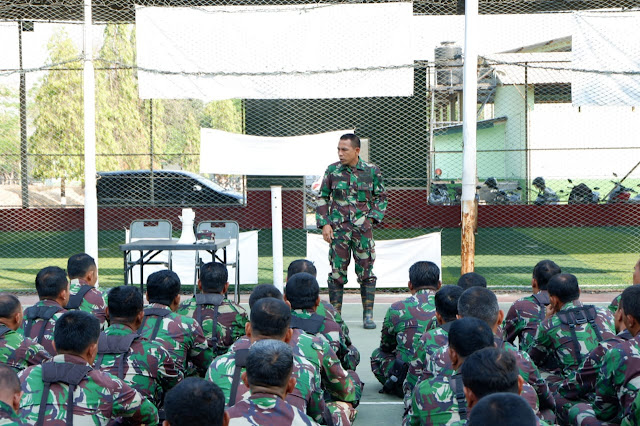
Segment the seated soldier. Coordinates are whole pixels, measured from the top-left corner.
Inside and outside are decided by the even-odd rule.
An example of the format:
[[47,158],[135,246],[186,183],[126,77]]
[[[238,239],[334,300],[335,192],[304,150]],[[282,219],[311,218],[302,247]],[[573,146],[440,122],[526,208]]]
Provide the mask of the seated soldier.
[[605,339],[596,346],[588,355],[577,370],[573,372],[559,384],[556,394],[554,394],[556,401],[556,414],[558,423],[562,424],[569,423],[568,412],[575,405],[582,402],[593,403],[595,396],[595,388],[597,378],[603,364],[604,355],[614,347],[627,340],[633,338],[624,325],[622,310],[618,309],[614,315],[615,327],[617,335],[612,338]]
[[481,275],[475,272],[464,273],[458,280],[456,284],[464,290],[466,290],[472,287],[480,287],[487,288],[487,282],[485,278]]
[[[289,343],[295,354],[309,361],[320,371],[322,387],[325,392],[325,398],[332,401],[336,405],[346,407],[343,411],[347,413],[354,411],[352,407],[357,406],[361,397],[363,385],[355,371],[351,370],[344,370],[336,354],[324,337],[316,336],[307,333],[300,329],[292,329],[292,336]],[[274,286],[269,284],[263,284],[255,287],[250,296],[249,301],[250,309],[253,309],[253,305],[263,298],[272,297],[280,300],[284,299],[281,292]],[[251,344],[248,336],[243,336],[231,346],[230,351],[237,351],[241,349],[249,349]],[[349,419],[341,421],[347,425]],[[346,406],[341,402],[347,402]]]
[[579,301],[580,291],[577,278],[571,274],[559,274],[552,277],[548,284],[548,291],[550,298],[550,302],[545,319],[539,323],[535,338],[535,343],[528,352],[532,359],[541,369],[550,373],[546,380],[556,390],[557,384],[578,368],[586,356],[604,339],[608,339],[615,336],[613,317],[608,310],[589,305],[584,305]]
[[201,292],[180,305],[177,313],[196,319],[202,328],[208,343],[214,352],[214,356],[226,353],[230,346],[239,338],[244,335],[245,325],[248,321],[244,308],[226,298],[229,285],[227,268],[223,263],[211,262],[201,266],[198,287]]
[[13,368],[16,372],[24,369],[32,365],[38,365],[45,361],[50,359],[51,355],[39,344],[16,331],[21,326],[23,317],[22,308],[20,301],[16,296],[2,292],[0,295],[0,364]]
[[562,273],[560,267],[551,260],[542,260],[535,265],[531,282],[533,293],[532,295],[520,299],[513,303],[508,312],[504,322],[504,328],[505,340],[513,344],[516,338],[518,338],[520,351],[528,351],[533,344],[538,324],[546,316],[546,308],[550,302],[547,286],[550,279],[555,275]]
[[569,416],[572,424],[598,424],[605,422],[619,424],[623,417],[636,415],[631,412],[634,401],[638,394],[640,379],[640,286],[630,286],[623,291],[619,307],[621,311],[623,320],[629,333],[634,337],[610,349],[604,356],[601,369],[596,381],[596,392],[594,401],[591,405],[585,404],[577,404],[570,411]]
[[250,396],[238,402],[226,411],[229,417],[229,425],[254,425],[259,426],[271,424],[280,426],[297,425],[313,425],[317,424],[301,410],[287,401],[286,396],[292,392],[296,385],[296,378],[292,377],[293,357],[291,347],[281,341],[268,339],[256,342],[249,351],[246,362],[246,371],[242,373],[242,380],[250,391]]
[[[346,344],[349,348],[350,352],[355,358],[357,355],[357,360],[356,364],[359,364],[360,354],[352,343],[349,333],[349,328],[342,318],[340,312],[334,308],[332,304],[328,301],[322,299],[316,310],[317,314],[334,321],[341,327],[341,331]],[[287,271],[287,280],[297,273],[306,272],[317,278],[317,271],[315,265],[311,261],[304,259],[298,259],[291,262]]]
[[54,355],[57,353],[53,345],[53,335],[56,322],[66,311],[62,306],[66,306],[69,299],[69,283],[65,271],[58,267],[51,266],[44,268],[38,272],[35,281],[36,289],[40,300],[34,305],[24,310],[24,317],[21,331],[24,337],[33,339],[43,346],[49,354]]
[[[458,317],[463,318],[472,317],[482,320],[492,329],[496,346],[511,353],[515,356],[519,371],[526,383],[524,387],[522,396],[528,401],[537,414],[543,415],[547,418],[554,419],[555,400],[540,372],[526,352],[519,351],[511,344],[502,340],[498,335],[498,327],[502,322],[504,315],[499,306],[497,298],[490,289],[479,287],[474,287],[463,292],[458,301]],[[451,360],[445,347],[433,352],[426,367],[423,371],[421,379],[425,379],[439,373],[452,372]]]
[[147,280],[147,292],[146,296],[149,303],[145,308],[143,321],[137,332],[147,339],[161,344],[171,355],[179,370],[186,376],[195,373],[203,377],[213,357],[213,351],[208,346],[201,327],[194,319],[175,313],[179,305],[180,299],[180,280],[175,272],[168,270],[161,270],[150,275]]
[[467,426],[483,426],[490,425],[513,426],[534,426],[540,424],[527,403],[523,398],[513,393],[495,393],[481,399],[475,406],[474,409],[470,414]]
[[382,392],[394,394],[402,397],[402,386],[415,350],[420,338],[427,330],[427,326],[436,315],[434,301],[434,296],[441,286],[440,271],[436,264],[428,261],[420,261],[413,264],[409,270],[409,279],[408,286],[411,296],[404,300],[393,303],[386,313],[381,332],[380,346],[374,350],[371,356],[371,368],[378,381],[383,384]]
[[4,365],[0,365],[0,425],[26,426],[18,412],[20,408],[20,402],[22,395],[21,384],[14,370]]
[[65,309],[70,310],[78,309],[92,314],[98,318],[104,329],[106,317],[105,310],[106,305],[102,294],[96,287],[98,279],[98,270],[93,258],[85,253],[80,253],[72,256],[68,259],[67,266],[67,272],[70,282],[70,297]]
[[459,298],[463,291],[461,287],[454,285],[445,285],[435,294],[434,301],[436,312],[436,316],[438,327],[428,331],[421,336],[416,346],[413,358],[409,363],[408,371],[403,384],[403,391],[405,399],[405,403],[410,400],[412,391],[420,377],[428,359],[432,356],[435,351],[440,349],[448,344],[448,333],[452,322],[456,319],[458,312],[457,307]]
[[[272,298],[264,298],[256,301],[250,312],[250,322],[246,327],[246,332],[253,346],[256,342],[267,339],[280,340],[288,344],[293,330],[290,328],[291,312],[287,304],[280,300]],[[302,357],[294,355],[293,376],[297,381],[296,385],[289,393],[287,399],[290,404],[297,407],[319,422],[325,423],[324,415],[330,416],[325,407],[319,372],[314,365]],[[228,406],[232,406],[242,399],[248,397],[248,389],[240,379],[240,375],[246,366],[246,359],[249,349],[240,349],[220,356],[213,361],[207,372],[206,379],[218,385],[223,392]]]
[[[640,284],[640,260],[639,258],[634,267],[633,271],[632,280],[632,285],[636,285]],[[610,310],[612,314],[615,314],[618,308],[620,302],[621,294],[616,296],[613,300],[609,306],[609,310]]]
[[[514,355],[501,349],[493,347],[480,350],[475,352],[466,359],[460,370],[464,387],[464,393],[467,403],[468,411],[472,412],[473,407],[483,398],[491,394],[505,392],[521,395],[524,381],[519,372]],[[531,414],[535,416],[534,411],[529,407]]]
[[98,353],[93,368],[100,369],[117,377],[136,390],[160,408],[163,398],[163,394],[177,384],[183,377],[182,372],[178,370],[168,351],[159,343],[147,340],[136,333],[144,316],[142,295],[137,287],[131,286],[122,286],[114,288],[109,292],[107,314],[110,326],[101,334],[98,344]]
[[417,384],[413,391],[411,403],[409,410],[402,425],[446,424],[466,419],[466,403],[461,375],[455,373],[463,364],[466,358],[475,352],[484,348],[493,347],[494,343],[493,332],[485,322],[475,318],[463,318],[452,323],[449,334],[449,344],[448,349],[452,362],[454,374],[440,374],[429,380],[424,380]]
[[21,412],[28,424],[45,424],[49,425],[70,424],[87,424],[106,425],[121,416],[137,423],[156,424],[158,420],[158,413],[153,404],[144,398],[135,390],[114,376],[92,368],[98,349],[98,340],[100,333],[100,324],[98,319],[84,311],[71,311],[62,315],[55,325],[54,342],[58,352],[53,361],[30,367],[20,373],[23,393],[20,404]]
[[346,369],[355,370],[360,357],[358,352],[356,357],[349,349],[339,326],[335,321],[316,314],[316,310],[320,302],[319,287],[316,278],[312,275],[304,272],[293,275],[287,282],[285,288],[284,299],[290,304],[292,312],[291,327],[301,329],[310,334],[322,336],[327,340],[340,359],[342,366]]
[[166,419],[163,423],[163,426],[227,426],[229,421],[228,416],[224,409],[225,407],[225,400],[221,390],[215,384],[200,378],[192,377],[188,377],[167,393],[165,400],[165,405]]

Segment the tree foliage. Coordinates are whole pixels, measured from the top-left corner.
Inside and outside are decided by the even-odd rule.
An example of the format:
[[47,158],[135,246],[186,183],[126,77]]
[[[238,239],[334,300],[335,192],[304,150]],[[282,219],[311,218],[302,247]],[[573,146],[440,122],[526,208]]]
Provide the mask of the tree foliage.
[[0,167],[0,176],[5,179],[13,179],[19,173],[20,167],[20,135],[19,96],[18,91],[5,86],[0,86],[0,154],[3,159],[2,165]]

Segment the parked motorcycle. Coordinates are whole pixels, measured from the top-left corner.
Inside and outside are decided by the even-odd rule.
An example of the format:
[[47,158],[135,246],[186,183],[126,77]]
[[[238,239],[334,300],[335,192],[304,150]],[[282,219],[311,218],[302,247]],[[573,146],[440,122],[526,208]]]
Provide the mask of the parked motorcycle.
[[600,199],[600,193],[598,192],[599,188],[595,186],[592,191],[586,184],[582,183],[574,185],[572,180],[568,178],[568,182],[572,185],[569,188],[571,189],[568,200],[568,204],[585,204],[598,203]]
[[558,204],[559,198],[556,193],[556,192],[546,186],[546,183],[543,177],[536,177],[532,183],[534,187],[538,189],[537,197],[534,202],[535,205]]
[[[623,186],[621,180],[610,181],[614,184],[614,187],[609,194],[606,201],[608,203],[622,203],[631,202],[631,193],[636,191],[631,188]],[[612,173],[616,179],[618,177],[616,173]],[[633,199],[638,198],[637,196]]]
[[448,188],[446,184],[441,181],[437,173],[435,179],[431,182],[429,195],[428,198],[428,204],[433,205],[451,205],[451,200]]
[[[490,191],[495,197],[493,201],[494,204],[510,205],[517,204],[521,204],[521,195],[517,192],[511,190],[507,191],[499,189],[497,181],[494,177],[489,177],[484,183],[490,190]],[[522,188],[518,186],[516,191],[520,191]]]

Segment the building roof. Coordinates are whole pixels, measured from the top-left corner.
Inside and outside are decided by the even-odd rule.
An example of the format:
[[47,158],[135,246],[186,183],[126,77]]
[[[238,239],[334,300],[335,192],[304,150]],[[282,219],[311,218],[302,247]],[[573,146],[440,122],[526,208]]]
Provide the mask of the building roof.
[[[499,124],[504,124],[507,120],[507,116],[503,116],[490,119],[477,121],[477,130],[492,128]],[[435,137],[446,135],[461,133],[464,125],[460,124],[449,125],[433,129],[436,131]]]
[[572,79],[571,62],[571,52],[550,52],[548,53],[502,53],[487,55],[484,56],[488,64],[494,68],[497,81],[501,84],[507,85],[510,84],[547,84],[570,83]]

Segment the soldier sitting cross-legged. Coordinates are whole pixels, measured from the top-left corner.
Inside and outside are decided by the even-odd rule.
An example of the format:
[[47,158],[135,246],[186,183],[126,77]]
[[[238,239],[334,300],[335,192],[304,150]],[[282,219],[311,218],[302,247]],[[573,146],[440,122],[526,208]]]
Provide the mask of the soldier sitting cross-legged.
[[55,355],[56,351],[53,345],[53,335],[56,322],[66,310],[62,307],[67,305],[70,293],[69,281],[64,270],[58,267],[51,266],[46,267],[39,271],[36,277],[35,282],[36,289],[40,300],[34,305],[24,310],[24,316],[21,330],[19,331],[24,337],[33,339],[38,343],[42,345],[49,354]]
[[54,334],[54,343],[59,352],[52,361],[28,368],[20,373],[23,395],[20,402],[21,413],[28,424],[55,426],[83,424],[107,425],[122,416],[135,424],[158,424],[158,413],[154,405],[135,390],[116,377],[91,367],[98,352],[98,340],[100,333],[100,324],[98,319],[84,311],[70,311],[61,316],[57,322]]
[[176,313],[196,319],[202,328],[208,343],[214,352],[214,356],[224,354],[237,339],[244,335],[245,325],[248,321],[246,312],[241,306],[229,300],[226,296],[229,285],[227,268],[223,263],[211,262],[201,266],[198,288],[202,291],[181,304]]
[[95,287],[98,280],[98,270],[94,259],[89,255],[85,253],[80,253],[70,257],[67,262],[67,272],[70,282],[70,298],[68,303],[65,308],[69,310],[79,309],[92,314],[98,318],[103,329],[105,325],[106,315],[105,311],[106,305],[104,298],[101,292]]
[[120,286],[112,289],[109,293],[107,313],[109,326],[101,335],[98,344],[98,354],[93,367],[114,375],[135,389],[160,408],[163,398],[163,394],[174,386],[183,378],[183,374],[177,368],[169,353],[158,343],[147,340],[135,332],[143,320],[143,298],[138,288],[133,286]]
[[45,361],[50,359],[51,355],[39,344],[28,338],[24,338],[22,334],[16,331],[22,323],[23,316],[21,303],[17,297],[3,292],[0,296],[0,363],[13,368],[16,372],[24,369],[32,365],[38,365]]
[[249,397],[238,402],[227,411],[229,418],[229,425],[254,425],[259,426],[271,424],[281,426],[315,425],[316,423],[297,407],[288,403],[285,397],[296,387],[296,378],[292,377],[293,361],[293,354],[290,346],[279,340],[266,339],[256,342],[249,351],[246,362],[246,371],[242,373],[242,380],[249,389],[251,394]]
[[223,394],[219,387],[213,383],[200,378],[192,377],[188,377],[171,390],[167,395],[165,401],[165,406],[166,418],[163,423],[163,426],[228,426],[228,416],[225,412],[225,399]]
[[21,417],[17,413],[20,408],[20,402],[22,394],[21,385],[15,371],[7,366],[0,365],[0,425],[22,426],[28,424],[23,422]]

